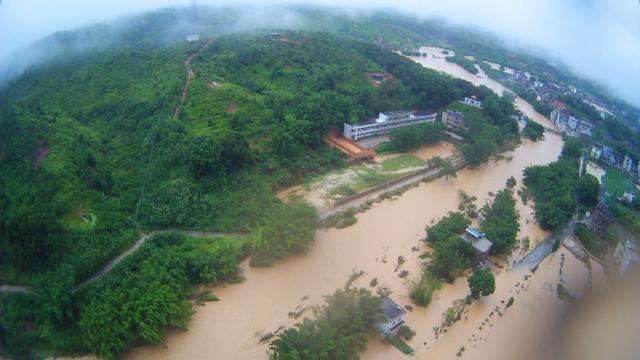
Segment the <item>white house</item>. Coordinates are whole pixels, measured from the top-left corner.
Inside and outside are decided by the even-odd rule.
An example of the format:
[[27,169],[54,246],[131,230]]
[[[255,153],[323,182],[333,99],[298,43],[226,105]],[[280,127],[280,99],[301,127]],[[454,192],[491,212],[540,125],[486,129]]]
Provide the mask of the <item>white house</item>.
[[381,309],[386,319],[386,322],[382,322],[374,323],[373,326],[384,336],[395,334],[399,328],[405,324],[403,317],[406,312],[403,308],[387,297],[383,297],[383,301],[381,305]]
[[186,35],[186,39],[188,42],[192,42],[199,41],[200,39],[200,35],[196,33],[192,34],[190,34]]
[[592,147],[590,154],[590,157],[596,160],[598,160],[601,158],[603,151],[603,147],[599,144],[594,144]]
[[478,99],[474,96],[470,97],[465,97],[463,101],[465,104],[479,108],[483,107],[482,106],[482,102],[478,100],[476,100]]
[[633,169],[633,159],[627,154],[625,154],[623,162],[623,169],[628,173],[632,173]]
[[383,112],[379,114],[378,118],[354,124],[344,123],[343,132],[343,136],[352,140],[356,141],[362,138],[379,135],[387,133],[393,129],[428,122],[436,122],[437,113],[431,113],[407,111],[402,111],[397,111]]

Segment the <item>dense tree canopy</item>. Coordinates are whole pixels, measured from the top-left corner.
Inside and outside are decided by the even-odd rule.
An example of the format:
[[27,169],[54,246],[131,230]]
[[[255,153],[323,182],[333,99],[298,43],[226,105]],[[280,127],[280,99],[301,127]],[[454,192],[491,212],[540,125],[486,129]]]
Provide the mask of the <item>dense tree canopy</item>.
[[471,223],[465,216],[463,213],[457,212],[450,212],[435,224],[431,226],[426,227],[426,231],[427,235],[426,239],[427,243],[433,246],[437,246],[437,245],[445,242],[455,235],[462,235],[466,229]]
[[381,298],[372,295],[368,290],[348,288],[343,290],[339,289],[326,299],[326,304],[314,312],[316,319],[312,320],[305,318],[303,322],[281,332],[271,344],[272,358],[285,360],[308,359],[326,360],[341,359],[358,359],[358,353],[366,348],[369,327],[376,322],[384,321],[380,306]]
[[493,200],[482,207],[482,218],[480,222],[481,228],[489,240],[493,242],[492,252],[497,253],[508,253],[515,245],[520,227],[519,218],[519,213],[516,207],[516,202],[513,194],[513,190],[508,187],[497,192]]
[[578,183],[578,167],[577,158],[581,153],[581,146],[579,141],[572,141],[570,137],[563,148],[561,159],[548,165],[543,165],[528,167],[524,170],[524,184],[535,199],[534,209],[538,220],[543,229],[556,229],[566,224],[573,215],[577,204],[576,195],[576,187]]
[[468,278],[468,282],[470,290],[471,296],[474,299],[478,299],[482,296],[487,296],[493,294],[495,290],[495,279],[493,275],[489,269],[485,268],[475,269],[472,275]]
[[414,126],[394,129],[389,133],[390,146],[397,151],[407,151],[415,149],[422,145],[427,145],[436,143],[444,138],[444,127],[441,122],[435,122],[433,123],[425,123]]
[[588,208],[592,208],[597,204],[599,197],[600,188],[600,184],[597,178],[590,174],[586,174],[581,177],[577,184],[576,189],[576,193],[580,204]]

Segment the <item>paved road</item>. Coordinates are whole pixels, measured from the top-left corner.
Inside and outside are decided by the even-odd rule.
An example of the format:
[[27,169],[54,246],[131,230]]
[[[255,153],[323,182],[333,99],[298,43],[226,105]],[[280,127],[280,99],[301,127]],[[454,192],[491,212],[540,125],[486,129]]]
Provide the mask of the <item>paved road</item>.
[[[142,236],[128,249],[105,265],[100,271],[90,278],[78,284],[72,289],[72,293],[74,293],[97,280],[108,273],[123,260],[142,246],[148,239],[157,234],[168,233],[177,233],[194,237],[204,238],[221,237],[227,237],[248,236],[248,233],[236,233],[212,232],[192,230],[174,229],[164,229],[162,230],[153,231]],[[0,285],[0,293],[30,293],[30,288],[26,286],[14,285]]]
[[577,220],[572,220],[570,223],[560,230],[556,231],[539,244],[524,257],[511,267],[512,269],[521,268],[527,268],[530,270],[538,266],[545,258],[551,254],[553,247],[554,241],[562,241],[574,232],[576,224],[585,222]]
[[[367,201],[376,199],[384,194],[395,191],[406,186],[422,181],[428,178],[432,178],[440,176],[442,169],[438,168],[432,168],[428,166],[422,169],[406,175],[406,177],[398,181],[393,181],[391,185],[387,185],[383,184],[378,186],[376,190],[372,192],[367,192],[370,190],[361,191],[362,196],[354,195],[351,200],[336,206],[320,213],[319,216],[322,220],[332,215],[361,205],[367,202]],[[452,165],[459,170],[463,168],[466,164],[465,160],[460,157],[454,157],[452,156],[445,159],[450,161]]]

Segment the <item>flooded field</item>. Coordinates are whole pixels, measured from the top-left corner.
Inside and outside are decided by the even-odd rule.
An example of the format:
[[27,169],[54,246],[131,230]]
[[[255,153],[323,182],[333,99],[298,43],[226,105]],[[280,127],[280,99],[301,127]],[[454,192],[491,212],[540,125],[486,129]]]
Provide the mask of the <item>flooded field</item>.
[[299,185],[282,191],[276,195],[283,201],[287,201],[289,196],[294,195],[301,196],[321,212],[326,212],[331,209],[335,200],[345,196],[349,196],[362,191],[402,176],[413,171],[420,170],[426,166],[426,161],[436,156],[447,158],[456,152],[456,146],[443,140],[433,145],[426,145],[409,152],[384,155],[379,155],[374,159],[375,163],[358,165],[328,173],[311,180],[306,185]]
[[[416,51],[428,55],[426,56],[413,56],[408,58],[428,68],[444,72],[450,75],[470,82],[477,86],[483,85],[491,89],[498,95],[502,95],[504,91],[513,92],[501,84],[487,76],[485,72],[477,65],[476,66],[479,72],[477,75],[471,74],[459,65],[446,61],[446,57],[455,55],[453,51],[434,47],[422,47]],[[549,119],[543,115],[536,112],[533,106],[520,97],[516,97],[515,103],[516,107],[528,117],[548,128],[555,128]]]
[[[166,347],[148,346],[130,353],[126,359],[214,358],[252,359],[264,358],[269,345],[259,343],[259,337],[299,322],[288,315],[321,303],[324,296],[345,285],[352,273],[361,270],[366,273],[353,284],[368,288],[372,279],[377,278],[379,287],[388,287],[392,292],[391,298],[403,305],[411,304],[403,281],[397,274],[406,269],[412,277],[418,274],[422,266],[419,256],[426,248],[420,240],[424,237],[424,228],[447,212],[456,210],[458,202],[458,189],[477,196],[479,206],[490,198],[489,194],[502,188],[507,178],[513,175],[520,183],[522,169],[531,164],[541,164],[554,161],[561,151],[562,140],[554,135],[548,135],[544,142],[535,143],[527,141],[514,151],[507,153],[504,160],[461,171],[456,179],[440,179],[409,190],[396,200],[376,204],[368,211],[358,215],[358,223],[345,229],[322,231],[317,234],[316,243],[310,254],[277,263],[270,269],[251,269],[244,263],[244,275],[248,279],[240,284],[214,288],[214,292],[221,301],[200,306],[190,322],[188,331],[171,330],[167,337]],[[468,291],[465,279],[459,279],[455,284],[445,286],[427,308],[417,308],[407,314],[406,321],[418,333],[409,343],[415,350],[418,358],[442,353],[443,358],[454,358],[460,345],[465,345],[470,356],[473,351],[487,351],[479,342],[476,350],[466,339],[474,333],[475,323],[484,318],[494,305],[511,292],[518,291],[514,287],[524,274],[504,272],[498,275],[497,294],[472,305],[467,322],[474,323],[473,327],[460,323],[454,325],[450,332],[435,340],[432,328],[441,322],[442,314],[454,301],[467,295]],[[393,358],[404,358],[394,347],[380,343],[375,338],[370,341],[368,350],[362,354],[362,359]],[[519,204],[522,224],[521,236],[528,236],[532,239],[542,239],[545,235],[534,223],[530,208]],[[552,259],[533,277],[554,285],[558,276]],[[533,311],[526,301],[517,300],[509,311],[514,314]],[[543,293],[555,304],[555,292]],[[505,329],[506,335],[500,341],[515,341]],[[398,256],[405,258],[405,263],[397,267]],[[488,336],[478,332],[476,336]]]

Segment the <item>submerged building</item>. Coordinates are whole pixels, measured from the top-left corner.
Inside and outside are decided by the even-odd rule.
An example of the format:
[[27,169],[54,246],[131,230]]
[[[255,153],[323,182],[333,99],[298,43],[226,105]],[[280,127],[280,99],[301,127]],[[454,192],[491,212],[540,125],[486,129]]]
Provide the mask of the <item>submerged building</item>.
[[345,123],[343,130],[343,136],[352,140],[358,140],[367,137],[385,134],[394,129],[429,122],[435,122],[437,113],[430,113],[407,111],[394,111],[390,112],[383,112],[379,114],[378,118],[352,125]]
[[383,301],[381,305],[381,310],[385,317],[386,322],[378,322],[373,324],[374,328],[375,328],[384,336],[395,334],[399,328],[405,324],[403,317],[406,312],[403,308],[392,300],[387,297],[383,297]]

